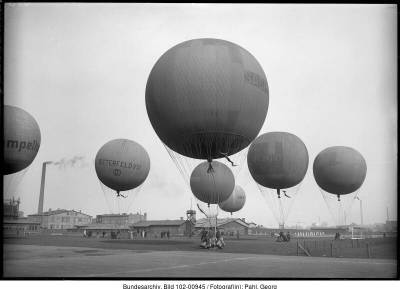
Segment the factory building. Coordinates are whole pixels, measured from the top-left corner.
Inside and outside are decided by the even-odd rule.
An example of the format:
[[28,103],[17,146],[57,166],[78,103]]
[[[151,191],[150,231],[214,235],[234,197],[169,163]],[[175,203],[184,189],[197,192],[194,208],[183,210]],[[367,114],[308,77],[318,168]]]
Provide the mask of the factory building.
[[148,220],[147,219],[147,213],[142,214],[138,213],[134,214],[129,214],[123,213],[125,214],[107,214],[97,215],[95,221],[96,224],[110,224],[114,225],[125,226],[139,222]]
[[28,215],[28,221],[39,222],[41,228],[46,229],[72,229],[76,227],[74,226],[88,224],[93,220],[91,216],[80,211],[60,209],[54,210],[49,209],[49,211],[42,213]]
[[94,238],[98,238],[127,239],[131,238],[131,233],[130,229],[128,225],[105,224],[97,223],[91,223],[93,224],[77,225],[74,227],[85,236],[83,237]]
[[15,219],[23,217],[23,212],[19,210],[20,199],[17,200],[13,198],[11,199],[4,200],[3,205],[3,218],[6,219]]
[[6,237],[21,237],[41,232],[40,231],[40,223],[38,222],[28,220],[28,218],[20,218],[16,219],[7,219],[3,220],[3,236]]
[[[245,220],[244,219],[236,218],[228,218],[224,219],[218,219],[217,222],[217,228],[223,232],[225,236],[237,236],[237,234],[242,235],[248,235],[249,231],[249,224],[245,222]],[[215,219],[201,219],[196,221],[195,227],[196,231],[200,231],[204,228],[211,228],[215,227]]]
[[23,212],[19,211],[20,199],[16,200],[14,199],[4,200],[3,205],[3,235],[5,238],[10,237],[22,237],[32,233],[38,233],[40,228],[40,222],[33,221],[23,216]]
[[191,220],[185,220],[182,218],[179,220],[161,220],[143,221],[134,224],[130,226],[131,230],[133,231],[135,235],[143,237],[156,238],[166,237],[165,238],[176,236],[174,237],[181,236],[189,236],[194,225]]

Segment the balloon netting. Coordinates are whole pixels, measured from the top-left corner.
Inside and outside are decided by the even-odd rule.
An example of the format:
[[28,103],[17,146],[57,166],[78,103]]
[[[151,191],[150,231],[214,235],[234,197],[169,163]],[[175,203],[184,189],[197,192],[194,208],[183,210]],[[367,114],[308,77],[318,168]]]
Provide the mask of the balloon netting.
[[276,189],[267,188],[258,184],[257,185],[269,208],[273,214],[279,226],[280,227],[284,227],[290,213],[292,206],[299,194],[300,188],[302,183],[298,184],[298,185],[291,188],[283,189],[280,190],[280,197],[279,197]]
[[[186,183],[190,188],[190,177],[195,167],[206,160],[190,158],[177,153],[164,144],[165,147],[171,158],[178,169],[181,175]],[[232,163],[225,158],[218,159],[218,161],[224,164],[230,168],[232,172],[235,177],[239,174],[244,166],[246,159],[248,148],[247,148],[229,157],[229,159],[233,162],[234,166],[233,167]]]
[[350,223],[349,217],[350,219],[351,209],[356,198],[357,198],[359,191],[349,194],[344,195],[340,195],[340,202],[338,199],[338,195],[329,193],[327,191],[320,189],[320,191],[327,206],[333,220],[336,226],[342,226]]
[[209,204],[209,205],[195,198],[197,208],[200,212],[205,218],[216,218],[218,215],[220,211],[218,204]]
[[[164,144],[165,147],[172,160],[178,169],[182,177],[190,190],[190,177],[195,167],[206,160],[195,159],[184,156],[177,153]],[[246,162],[246,158],[248,150],[248,147],[241,151],[229,157],[229,158],[235,165],[234,167],[226,158],[218,159],[219,162],[223,163],[228,166],[231,170],[234,176],[236,177],[242,172]],[[197,205],[197,209],[199,213],[204,215],[208,218],[216,218],[220,210],[217,204],[210,204],[210,206],[203,202],[192,196],[192,199],[194,199]],[[200,211],[203,210],[203,212]]]
[[16,173],[7,175],[3,175],[3,193],[4,199],[7,199],[18,196],[18,190],[19,186],[28,170],[28,167]]
[[205,133],[197,133],[189,135],[184,135],[178,140],[180,141],[171,143],[171,148],[178,152],[182,155],[187,157],[206,160],[207,159],[218,159],[238,153],[250,144],[250,140],[242,136],[238,135],[220,132],[209,132]]
[[119,192],[121,196],[118,197],[116,191],[108,187],[99,181],[100,185],[102,189],[107,208],[110,214],[124,214],[134,213],[131,211],[135,208],[134,204],[141,189],[143,185],[131,190],[123,191]]

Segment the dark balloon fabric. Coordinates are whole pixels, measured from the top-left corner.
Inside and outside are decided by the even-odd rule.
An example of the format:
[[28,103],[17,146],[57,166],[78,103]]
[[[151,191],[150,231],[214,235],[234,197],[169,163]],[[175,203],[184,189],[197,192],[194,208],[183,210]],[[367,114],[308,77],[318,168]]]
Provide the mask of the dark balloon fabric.
[[36,156],[40,147],[41,139],[41,135],[39,126],[35,119],[29,113],[22,109],[17,107],[5,105],[4,108],[4,155],[3,174],[6,175],[18,172],[28,167],[32,163]]
[[366,162],[362,155],[353,148],[341,146],[336,146],[334,147],[329,147],[318,154],[314,161],[313,168],[314,177],[319,187],[331,194],[342,195],[352,193],[359,189],[365,180],[367,169]]
[[212,170],[209,170],[209,163],[207,162],[200,163],[193,171],[190,178],[190,183],[191,189],[195,197],[199,200],[205,203],[210,204],[217,204],[229,198],[233,191],[235,186],[235,180],[232,171],[225,165],[216,161],[211,162]]
[[292,187],[300,183],[303,179],[306,173],[308,167],[309,159],[307,148],[300,138],[292,134],[285,132],[271,132],[260,135],[250,146],[247,159],[249,170],[254,180],[259,184],[265,187],[273,189],[283,189]]
[[160,138],[169,148],[182,155],[198,159],[215,159],[223,157],[223,154],[232,155],[246,147],[257,135],[265,120],[268,108],[269,98],[267,79],[262,68],[255,58],[247,51],[234,43],[217,39],[195,39],[178,44],[164,53],[154,66],[148,78],[146,89],[146,106],[149,118],[155,131]]
[[224,211],[232,213],[240,210],[243,208],[246,201],[246,196],[245,192],[241,186],[237,185],[236,185],[232,193],[227,200],[223,201],[224,202],[219,203],[219,207]]
[[112,189],[118,191],[124,191],[133,189],[141,185],[148,176],[150,168],[150,159],[145,149],[139,144],[133,141],[125,139],[116,139],[108,142],[100,148],[96,156],[95,163],[95,169],[98,177],[103,184]]

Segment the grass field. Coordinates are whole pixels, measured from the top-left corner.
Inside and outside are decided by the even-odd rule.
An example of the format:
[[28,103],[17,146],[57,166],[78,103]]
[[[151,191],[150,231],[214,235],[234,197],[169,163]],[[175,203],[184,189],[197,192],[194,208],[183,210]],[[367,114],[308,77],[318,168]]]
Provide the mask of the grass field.
[[[321,278],[357,279],[362,278],[395,278],[397,273],[397,262],[394,258],[396,246],[395,240],[374,240],[375,253],[380,247],[383,251],[382,255],[389,255],[390,259],[376,255],[372,258],[333,258],[315,257],[324,240],[303,240],[311,253],[316,253],[311,257],[297,256],[296,240],[286,243],[279,243],[269,239],[226,239],[227,246],[222,250],[215,249],[207,250],[200,248],[198,239],[111,240],[88,238],[77,236],[43,236],[25,238],[5,239],[3,256],[4,277],[15,278],[45,277],[68,278],[170,278],[226,278],[230,279],[241,278],[281,279],[292,278],[298,279]],[[348,240],[343,240],[341,250],[342,254],[348,254]],[[362,244],[352,250],[362,250]],[[311,249],[312,244],[317,248]]]
[[[397,239],[395,238],[356,240],[344,240],[334,241],[331,239],[323,238],[293,239],[289,242],[275,242],[275,239],[269,238],[250,238],[232,239],[225,239],[226,247],[222,250],[215,250],[219,253],[237,253],[258,254],[281,255],[289,255],[293,256],[306,254],[301,250],[297,250],[297,242],[307,249],[311,256],[322,257],[368,258],[367,245],[365,244],[369,244],[369,258],[390,259],[397,259]],[[75,235],[64,235],[60,236],[42,235],[38,235],[25,238],[4,239],[4,242],[10,244],[43,245],[80,247],[87,247],[111,249],[145,250],[158,251],[205,251],[199,247],[199,238],[161,239],[113,240],[106,239],[86,238]]]

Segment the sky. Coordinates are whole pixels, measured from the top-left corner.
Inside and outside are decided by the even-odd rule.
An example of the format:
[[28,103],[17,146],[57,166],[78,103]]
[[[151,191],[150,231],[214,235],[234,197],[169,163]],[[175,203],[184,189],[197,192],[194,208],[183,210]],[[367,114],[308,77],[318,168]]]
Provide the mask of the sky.
[[[34,161],[23,176],[15,196],[21,198],[20,209],[26,214],[37,213],[42,163],[83,156],[85,161],[77,167],[48,166],[44,210],[60,208],[80,210],[93,216],[108,212],[106,200],[96,175],[93,164],[96,153],[104,143],[115,138],[132,139],[146,148],[151,160],[151,171],[130,209],[134,212],[147,212],[148,219],[178,219],[191,207],[192,194],[151,125],[145,108],[145,88],[148,75],[158,58],[171,47],[183,41],[198,38],[217,38],[234,42],[249,51],[263,67],[269,86],[269,110],[260,134],[271,131],[287,131],[300,137],[306,145],[309,153],[309,167],[287,221],[288,225],[305,225],[317,222],[334,223],[313,176],[312,163],[319,152],[330,146],[340,145],[353,147],[365,157],[368,169],[366,179],[359,192],[359,196],[363,201],[364,224],[386,221],[388,209],[390,219],[397,219],[397,13],[395,5],[233,4],[68,4],[58,3],[26,4],[6,3],[5,7],[4,88],[4,104],[17,106],[26,110],[37,120],[41,130],[41,147]],[[235,216],[266,226],[278,226],[273,216],[245,165],[237,181],[246,191],[246,205]],[[360,222],[358,205],[354,205],[348,221]]]

